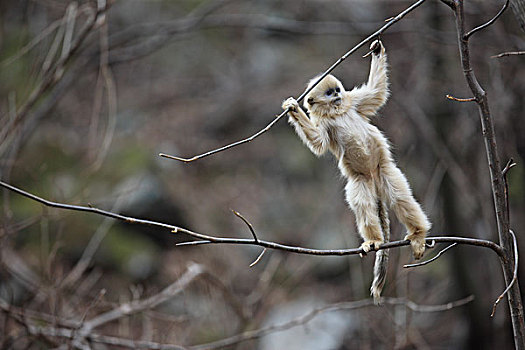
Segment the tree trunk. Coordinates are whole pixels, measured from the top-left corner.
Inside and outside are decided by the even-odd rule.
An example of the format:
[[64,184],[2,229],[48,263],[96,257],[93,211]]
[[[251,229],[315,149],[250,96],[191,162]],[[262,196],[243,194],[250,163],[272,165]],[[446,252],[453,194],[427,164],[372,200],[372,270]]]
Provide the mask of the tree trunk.
[[[495,207],[499,242],[504,251],[504,256],[501,260],[506,285],[510,285],[513,278],[514,263],[513,244],[508,217],[508,208],[505,196],[504,176],[500,165],[494,129],[486,92],[480,85],[470,64],[468,41],[465,31],[463,0],[444,0],[443,2],[450,6],[455,12],[459,48],[462,68],[469,87],[473,94],[479,110],[483,134],[492,184],[492,190]],[[514,337],[515,349],[525,350],[525,325],[521,295],[518,281],[516,281],[508,292],[507,297],[510,310]],[[518,1],[523,4],[522,0]]]

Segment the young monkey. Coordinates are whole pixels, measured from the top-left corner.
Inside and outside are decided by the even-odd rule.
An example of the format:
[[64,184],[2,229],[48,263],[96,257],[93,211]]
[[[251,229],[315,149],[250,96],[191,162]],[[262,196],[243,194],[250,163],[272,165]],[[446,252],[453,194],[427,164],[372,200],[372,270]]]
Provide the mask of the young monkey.
[[[383,44],[378,39],[370,45],[372,57],[368,83],[346,92],[340,81],[332,75],[327,75],[305,98],[304,107],[308,112],[308,116],[292,96],[283,102],[282,108],[288,110],[289,122],[294,127],[297,134],[313,153],[319,156],[328,150],[337,158],[339,168],[344,177],[348,179],[345,189],[346,201],[355,214],[358,230],[364,241],[360,247],[365,251],[376,250],[383,243],[390,240],[388,209],[392,208],[407,230],[406,240],[410,240],[414,257],[418,259],[423,256],[425,249],[425,237],[431,225],[425,214],[413,196],[407,179],[394,162],[387,139],[377,127],[371,124],[369,118],[374,116],[385,103],[389,95],[387,58]],[[385,282],[388,259],[388,249],[377,251],[374,269],[374,278],[371,288],[371,294],[377,304],[380,300],[380,295]],[[318,76],[309,81],[308,88],[318,80]]]

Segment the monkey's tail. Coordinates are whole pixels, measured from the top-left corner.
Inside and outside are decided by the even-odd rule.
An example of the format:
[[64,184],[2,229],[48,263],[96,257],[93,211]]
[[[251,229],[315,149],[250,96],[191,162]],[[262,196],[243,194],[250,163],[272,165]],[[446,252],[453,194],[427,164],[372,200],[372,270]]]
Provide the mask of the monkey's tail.
[[[376,252],[376,257],[374,267],[374,277],[371,288],[371,294],[373,297],[375,304],[380,304],[381,293],[385,283],[387,271],[389,255],[389,249],[383,249]],[[385,203],[378,201],[378,214],[383,235],[385,243],[390,241],[390,229],[388,213],[388,209]]]

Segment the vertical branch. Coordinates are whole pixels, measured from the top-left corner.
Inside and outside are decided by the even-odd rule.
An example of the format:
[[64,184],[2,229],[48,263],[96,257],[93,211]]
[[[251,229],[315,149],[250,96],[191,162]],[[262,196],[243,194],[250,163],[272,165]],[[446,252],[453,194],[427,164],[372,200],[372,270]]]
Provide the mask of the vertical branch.
[[[507,214],[509,209],[505,197],[504,175],[500,166],[494,129],[486,92],[479,83],[471,66],[468,42],[468,36],[465,31],[463,0],[448,0],[443,2],[450,6],[455,13],[458,42],[462,68],[468,85],[473,94],[478,107],[492,185],[492,190],[495,207],[497,226],[500,245],[504,249],[504,254],[501,260],[506,285],[510,285],[513,278],[514,257],[513,252],[513,243]],[[525,349],[525,324],[519,284],[514,283],[508,293],[508,299],[511,315],[516,349]]]

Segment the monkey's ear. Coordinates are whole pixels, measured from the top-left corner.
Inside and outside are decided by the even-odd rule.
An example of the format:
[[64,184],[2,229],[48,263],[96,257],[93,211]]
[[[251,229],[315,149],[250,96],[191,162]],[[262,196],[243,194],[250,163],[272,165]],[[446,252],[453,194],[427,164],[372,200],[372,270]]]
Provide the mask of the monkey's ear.
[[307,101],[309,105],[311,105],[315,104],[314,100],[311,96]]

